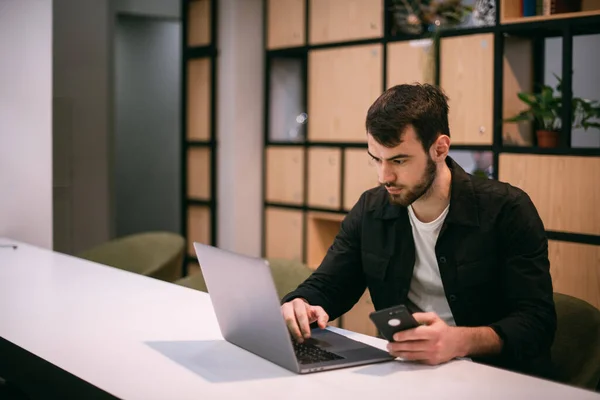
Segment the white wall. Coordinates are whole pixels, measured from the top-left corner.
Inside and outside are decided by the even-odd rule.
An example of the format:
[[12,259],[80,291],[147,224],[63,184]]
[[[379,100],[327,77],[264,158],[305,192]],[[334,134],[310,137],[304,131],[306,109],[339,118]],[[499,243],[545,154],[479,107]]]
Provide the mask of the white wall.
[[52,1],[26,0],[1,0],[0,5],[0,235],[47,248],[51,248],[53,243],[52,226]]
[[219,52],[218,65],[217,97],[218,117],[217,133],[218,141],[218,246],[230,250],[254,256],[260,256],[261,245],[262,215],[262,155],[264,86],[263,57],[263,23],[262,0],[223,0],[219,2],[218,48]]

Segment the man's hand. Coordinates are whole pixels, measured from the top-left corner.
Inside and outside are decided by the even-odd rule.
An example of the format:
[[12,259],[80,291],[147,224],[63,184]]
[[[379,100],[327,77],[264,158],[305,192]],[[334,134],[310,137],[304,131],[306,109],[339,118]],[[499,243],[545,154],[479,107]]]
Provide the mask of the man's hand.
[[460,332],[457,328],[449,326],[434,313],[416,313],[412,315],[418,323],[422,324],[419,327],[399,332],[394,335],[395,342],[389,343],[387,348],[391,355],[408,360],[419,361],[431,365],[435,365],[443,363],[457,357],[465,356],[465,352]]
[[412,316],[422,325],[416,328],[396,333],[394,337],[395,342],[389,343],[387,348],[391,355],[408,360],[419,361],[429,365],[437,365],[459,357],[498,354],[501,350],[502,342],[496,333],[490,327],[450,327],[434,313],[416,313]]
[[304,339],[310,338],[310,326],[313,322],[318,321],[318,325],[322,330],[326,327],[329,317],[322,307],[309,305],[304,299],[297,298],[285,303],[281,307],[281,311],[289,331],[298,342],[302,343]]

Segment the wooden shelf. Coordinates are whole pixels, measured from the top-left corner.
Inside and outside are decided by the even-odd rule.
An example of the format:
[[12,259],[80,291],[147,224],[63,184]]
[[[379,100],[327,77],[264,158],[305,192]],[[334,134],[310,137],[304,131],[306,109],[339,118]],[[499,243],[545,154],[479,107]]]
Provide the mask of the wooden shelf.
[[553,241],[549,241],[549,255],[554,291],[581,298],[600,309],[600,246]]
[[303,211],[283,209],[274,207],[267,207],[265,211],[265,258],[278,258],[290,260],[302,261],[303,238],[304,234],[303,229]]
[[542,15],[526,17],[510,17],[506,18],[501,21],[502,24],[513,24],[535,22],[575,18],[593,16],[600,16],[600,9],[596,10],[586,11],[577,12],[563,13],[548,15]]
[[211,92],[211,67],[209,58],[188,60],[187,81],[187,135],[188,140],[210,140],[211,112],[210,94]]
[[188,31],[187,33],[188,47],[203,46],[209,45],[211,41],[211,0],[193,0],[188,3]]
[[383,37],[383,0],[310,0],[310,25],[309,43],[314,44],[347,41]]
[[479,145],[492,144],[493,140],[493,96],[494,70],[493,66],[494,48],[494,41],[493,34],[488,33],[468,36],[442,38],[440,45],[440,85],[449,97],[449,120],[452,143],[461,144],[475,144]]
[[211,244],[212,240],[211,235],[211,211],[209,207],[203,206],[188,206],[187,221],[187,235],[188,255],[196,257],[196,254],[193,246],[193,242],[199,242],[205,244]]
[[398,84],[419,82],[434,84],[435,79],[434,50],[431,39],[423,39],[400,42],[389,43],[387,51],[387,87],[389,88]]
[[377,176],[377,170],[370,161],[367,152],[363,149],[345,149],[344,180],[343,209],[350,210],[359,199],[363,192],[374,187],[379,186],[379,182]]
[[270,202],[285,203],[296,205],[301,205],[304,201],[304,149],[301,147],[268,147],[266,153],[266,180],[265,184],[266,188],[266,200]]
[[286,48],[300,46],[305,43],[305,0],[267,0],[267,48],[271,49]]
[[187,154],[187,178],[188,198],[202,200],[208,200],[211,196],[210,187],[211,189],[211,150],[207,147],[189,147]]
[[313,147],[308,149],[308,205],[316,208],[339,209],[341,200],[340,195],[341,155],[342,153],[340,149],[323,147]]
[[364,118],[369,107],[372,103],[381,93],[383,82],[382,70],[383,58],[383,46],[379,44],[354,46],[347,48],[338,48],[309,51],[308,58],[308,137],[310,141],[345,142],[364,142],[366,138],[364,127]]
[[[526,38],[512,37],[506,37],[504,40],[504,45],[503,68],[504,72],[503,81],[503,104],[502,115],[506,118],[517,114],[521,111],[526,109],[527,105],[518,98],[517,93],[524,91],[529,91],[533,89],[533,59],[532,54],[533,48],[532,41]],[[523,122],[521,123],[502,123],[502,133],[503,145],[518,146],[529,146],[533,145],[532,128],[531,122]]]
[[586,157],[514,154],[500,154],[499,159],[499,179],[521,188],[529,195],[537,208],[547,230],[595,235],[600,235],[600,214],[597,210],[597,206],[600,202],[600,188],[597,184],[600,180],[600,157]]

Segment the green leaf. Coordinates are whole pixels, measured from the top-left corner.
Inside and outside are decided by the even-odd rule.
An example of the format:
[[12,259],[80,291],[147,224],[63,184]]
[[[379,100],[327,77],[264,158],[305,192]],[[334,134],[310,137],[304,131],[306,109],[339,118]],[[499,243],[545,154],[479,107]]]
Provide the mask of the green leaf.
[[527,93],[521,92],[517,94],[518,98],[520,99],[527,104],[531,106],[537,104],[537,100],[535,95]]

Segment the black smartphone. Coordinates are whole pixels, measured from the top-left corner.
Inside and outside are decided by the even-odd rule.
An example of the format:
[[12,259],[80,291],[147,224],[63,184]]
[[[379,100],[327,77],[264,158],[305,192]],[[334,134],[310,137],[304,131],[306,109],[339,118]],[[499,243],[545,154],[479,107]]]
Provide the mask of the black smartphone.
[[392,307],[372,312],[369,316],[383,337],[390,342],[394,342],[393,335],[397,332],[418,327],[419,325],[405,305],[398,305]]

